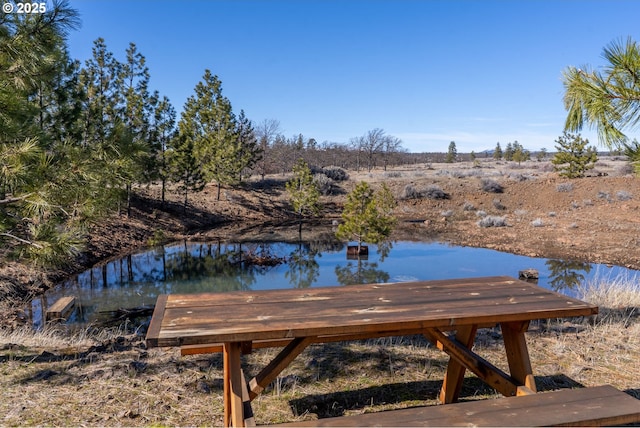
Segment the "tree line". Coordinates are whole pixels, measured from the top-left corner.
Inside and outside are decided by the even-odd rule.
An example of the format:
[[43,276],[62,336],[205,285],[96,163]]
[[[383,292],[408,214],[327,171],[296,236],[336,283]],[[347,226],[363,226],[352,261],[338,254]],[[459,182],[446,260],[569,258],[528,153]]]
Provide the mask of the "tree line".
[[184,105],[179,118],[169,99],[150,86],[151,76],[145,57],[132,42],[120,58],[108,49],[106,41],[100,38],[93,42],[92,57],[83,63],[70,57],[66,37],[80,26],[79,13],[65,0],[55,0],[44,14],[3,14],[0,18],[0,239],[5,255],[29,259],[40,265],[60,265],[81,252],[87,225],[98,217],[115,212],[130,215],[133,190],[136,185],[160,183],[163,204],[168,184],[174,184],[183,195],[186,210],[189,195],[204,188],[207,182],[217,183],[219,200],[221,187],[238,185],[247,176],[290,172],[300,158],[318,168],[331,165],[357,169],[391,165],[401,162],[401,141],[377,128],[345,144],[322,142],[299,134],[289,138],[284,136],[277,121],[269,118],[256,126],[241,109],[238,114],[222,92],[222,81],[208,69]]
[[[438,155],[450,161],[459,159],[453,143],[447,155],[408,153],[402,146],[402,141],[380,129],[373,129],[347,143],[320,142],[300,134],[286,138],[274,118],[254,124],[242,110],[234,110],[222,91],[222,81],[207,69],[183,107],[180,117],[168,98],[150,87],[151,77],[144,56],[132,42],[120,58],[110,51],[102,37],[93,42],[92,57],[83,63],[70,57],[66,36],[80,26],[79,13],[65,0],[54,0],[43,14],[1,14],[0,19],[0,240],[4,255],[29,259],[41,265],[57,265],[70,260],[81,251],[87,226],[98,217],[115,212],[130,214],[134,186],[159,182],[163,202],[168,183],[176,186],[183,195],[186,209],[190,193],[203,189],[206,183],[216,182],[218,199],[221,187],[237,185],[251,175],[285,174],[291,171],[300,159],[313,168],[336,166],[352,170],[383,168],[393,165],[439,161]],[[578,131],[584,123],[594,123],[604,144],[621,146],[625,141],[621,129],[637,124],[637,80],[632,72],[638,68],[638,47],[630,40],[626,46],[613,45],[604,52],[613,65],[609,75],[570,68],[565,73],[565,104],[569,113],[565,129]],[[518,161],[528,159],[529,153],[516,143],[508,147],[501,157]],[[494,153],[502,152],[498,144]]]

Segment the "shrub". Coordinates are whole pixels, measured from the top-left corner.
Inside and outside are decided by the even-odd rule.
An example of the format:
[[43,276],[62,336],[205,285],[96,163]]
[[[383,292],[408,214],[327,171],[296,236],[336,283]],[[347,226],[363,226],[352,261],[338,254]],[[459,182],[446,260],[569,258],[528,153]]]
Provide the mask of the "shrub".
[[623,190],[621,190],[616,193],[616,196],[619,201],[626,201],[632,199],[632,195],[628,192]]
[[494,180],[490,179],[483,179],[481,182],[481,187],[483,191],[491,193],[502,193],[504,189],[502,188],[504,187]]
[[559,192],[571,192],[573,189],[573,183],[561,183],[556,186],[556,190]]
[[426,188],[421,194],[425,197],[429,199],[448,199],[449,195],[442,190],[439,186],[435,185],[431,185]]
[[604,199],[608,201],[612,200],[611,199],[611,197],[609,193],[605,191],[599,191],[597,195],[597,198],[600,199]]
[[439,214],[443,217],[448,218],[452,216],[453,216],[454,212],[453,210],[445,210],[447,211],[443,211]]
[[475,206],[471,203],[467,201],[465,201],[463,205],[463,211],[472,211],[476,210]]
[[419,191],[411,184],[407,184],[402,190],[400,195],[400,199],[419,199],[421,196]]
[[479,217],[486,217],[487,215],[486,211],[482,210],[480,210],[476,212],[476,216]]
[[392,171],[388,172],[385,172],[384,175],[387,178],[397,178],[402,177],[402,173],[397,171]]
[[553,212],[549,212],[548,215],[550,217],[556,217],[557,213],[556,215],[556,212],[552,211]]
[[483,227],[503,227],[507,226],[506,219],[505,217],[493,216],[486,216],[477,222],[478,226]]
[[323,169],[322,173],[329,178],[335,181],[346,181],[349,177],[346,171],[340,167],[334,166],[330,166]]
[[333,190],[334,180],[333,180],[324,174],[316,174],[313,176],[313,180],[317,187],[319,192],[323,195],[327,195],[331,194]]
[[531,222],[531,225],[534,227],[542,227],[544,226],[544,222],[539,217]]
[[501,210],[505,210],[506,208],[506,206],[501,203],[500,199],[497,199],[497,198],[493,200],[493,204],[496,209]]

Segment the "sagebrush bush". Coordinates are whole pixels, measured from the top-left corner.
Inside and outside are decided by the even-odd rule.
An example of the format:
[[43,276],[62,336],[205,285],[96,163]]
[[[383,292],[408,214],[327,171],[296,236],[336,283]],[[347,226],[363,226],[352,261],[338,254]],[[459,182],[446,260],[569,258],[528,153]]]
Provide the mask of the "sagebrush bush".
[[504,190],[503,186],[494,180],[490,179],[482,179],[481,184],[481,189],[486,192],[493,193],[502,193]]
[[616,193],[616,196],[619,201],[626,201],[632,199],[632,195],[628,191],[622,190],[621,190]]
[[475,211],[476,209],[476,208],[471,202],[465,201],[463,205],[463,211]]
[[448,199],[449,195],[442,190],[443,189],[436,185],[430,185],[422,192],[421,193],[423,196],[429,199]]
[[531,222],[531,225],[534,227],[542,227],[545,225],[542,219],[538,218]]
[[402,190],[400,194],[400,199],[419,199],[421,196],[419,191],[411,184],[407,184]]
[[331,166],[323,168],[322,173],[329,178],[335,181],[346,181],[349,177],[346,171],[340,167],[334,166]]
[[390,172],[385,172],[384,175],[387,178],[397,178],[402,177],[402,173],[397,171],[388,171]]
[[561,183],[556,186],[556,190],[559,192],[571,192],[573,189],[573,183]]
[[439,214],[443,217],[448,218],[452,216],[453,216],[454,212],[453,210],[446,210],[444,211],[443,211]]
[[476,213],[476,216],[479,217],[486,217],[487,215],[486,211],[482,210],[478,210]]
[[506,206],[502,204],[502,203],[499,198],[498,200],[497,198],[493,200],[493,204],[496,209],[501,210],[505,210],[506,208]]
[[506,221],[506,217],[492,216],[486,216],[477,222],[478,226],[483,227],[506,227],[507,225]]

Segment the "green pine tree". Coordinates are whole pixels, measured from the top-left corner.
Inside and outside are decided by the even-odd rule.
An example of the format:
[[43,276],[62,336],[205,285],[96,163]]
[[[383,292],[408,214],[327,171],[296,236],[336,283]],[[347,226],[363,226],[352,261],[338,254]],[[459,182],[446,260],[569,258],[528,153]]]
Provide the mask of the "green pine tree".
[[551,161],[556,171],[560,171],[560,176],[571,178],[577,178],[584,177],[586,171],[593,168],[598,159],[595,147],[586,147],[589,143],[587,139],[582,139],[580,135],[574,135],[566,132],[556,140],[556,144],[557,153]]
[[353,191],[349,193],[342,214],[342,222],[338,227],[336,234],[338,239],[351,240],[358,243],[358,254],[363,242],[375,244],[382,243],[388,239],[397,221],[393,213],[396,203],[389,189],[384,185],[377,193],[365,182],[359,182]]

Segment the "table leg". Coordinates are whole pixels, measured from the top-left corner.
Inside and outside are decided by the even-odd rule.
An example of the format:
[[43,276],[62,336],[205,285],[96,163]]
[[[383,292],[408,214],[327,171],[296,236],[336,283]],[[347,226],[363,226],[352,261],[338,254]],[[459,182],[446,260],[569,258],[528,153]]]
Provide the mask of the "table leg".
[[535,379],[533,375],[530,359],[526,342],[525,334],[529,325],[528,320],[523,322],[501,323],[501,326],[506,353],[511,376],[514,379],[521,385],[525,387],[519,390],[518,394],[536,393]]
[[241,343],[225,343],[223,352],[224,370],[224,426],[244,427],[243,390],[243,385],[244,381],[241,366]]
[[[452,403],[457,401],[460,393],[465,372],[465,367],[457,361],[451,357],[450,358],[440,394],[439,399],[442,404]],[[456,340],[468,349],[471,349],[474,342],[477,330],[477,326],[465,326],[459,327],[456,333]]]

